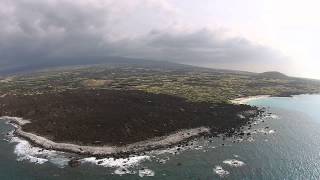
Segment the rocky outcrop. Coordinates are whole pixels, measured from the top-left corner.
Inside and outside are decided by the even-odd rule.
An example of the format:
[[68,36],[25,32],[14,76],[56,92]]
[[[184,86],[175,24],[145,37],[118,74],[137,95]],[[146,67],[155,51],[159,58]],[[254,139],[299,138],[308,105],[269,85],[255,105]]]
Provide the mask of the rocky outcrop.
[[49,149],[61,151],[70,152],[83,155],[102,156],[109,156],[121,153],[125,153],[129,154],[132,153],[136,153],[148,150],[156,149],[166,147],[177,144],[181,142],[200,135],[208,134],[210,131],[210,129],[205,127],[193,128],[195,129],[182,130],[167,136],[162,137],[158,137],[144,141],[134,143],[122,146],[109,146],[105,145],[101,146],[84,146],[68,143],[60,143],[54,142],[44,137],[39,136],[32,133],[26,132],[21,129],[21,122],[26,121],[20,118],[8,117],[3,117],[1,118],[9,120],[16,125],[15,135],[26,139],[38,146],[40,146],[46,149]]

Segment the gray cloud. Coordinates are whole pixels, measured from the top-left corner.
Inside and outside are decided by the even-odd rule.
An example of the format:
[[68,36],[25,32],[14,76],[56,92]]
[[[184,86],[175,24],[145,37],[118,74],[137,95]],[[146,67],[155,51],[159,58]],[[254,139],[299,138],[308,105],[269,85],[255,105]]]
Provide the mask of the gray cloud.
[[75,61],[94,61],[95,57],[121,56],[171,61],[198,65],[236,68],[245,69],[250,65],[264,64],[268,63],[271,68],[280,63],[285,62],[285,58],[280,53],[267,47],[255,44],[241,37],[231,38],[224,38],[222,33],[200,28],[192,31],[184,31],[173,27],[177,24],[179,11],[165,1],[151,0],[133,0],[129,1],[121,0],[115,1],[111,0],[107,1],[93,0],[89,1],[83,0],[76,1],[66,0],[0,0],[0,63],[2,69],[25,65],[34,66],[40,63],[54,63],[54,61],[63,61],[67,58]]
[[262,71],[274,69],[280,70],[278,69],[289,61],[288,59],[282,55],[279,51],[260,45],[253,43],[246,39],[240,37],[228,38],[224,38],[222,32],[216,32],[205,29],[199,30],[187,33],[175,33],[163,31],[154,31],[133,43],[131,44],[137,44],[133,50],[128,44],[126,53],[131,52],[127,56],[142,57],[147,59],[168,60],[176,62],[191,64],[201,66],[205,66],[221,68],[242,69],[240,70]]

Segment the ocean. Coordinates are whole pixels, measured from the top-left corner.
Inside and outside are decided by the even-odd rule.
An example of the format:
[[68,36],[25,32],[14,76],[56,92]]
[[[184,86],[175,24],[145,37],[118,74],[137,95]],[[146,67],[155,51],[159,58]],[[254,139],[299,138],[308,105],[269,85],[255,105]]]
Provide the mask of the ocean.
[[175,148],[151,152],[144,155],[118,160],[110,159],[96,160],[92,158],[81,158],[82,166],[72,168],[67,165],[68,159],[75,155],[52,151],[48,151],[33,147],[27,142],[21,139],[13,137],[7,133],[14,129],[4,121],[0,121],[0,180],[6,180],[63,179],[81,180],[86,179],[113,179],[117,180],[146,179],[157,179],[161,180],[182,179],[186,180],[239,179],[255,180],[260,179],[294,179],[320,179],[320,95],[299,95],[292,98],[282,97],[273,97],[251,100],[248,104],[266,108],[270,115],[257,121],[251,128],[245,131],[252,135],[242,138],[227,138],[201,139],[193,142],[191,147],[179,151]]

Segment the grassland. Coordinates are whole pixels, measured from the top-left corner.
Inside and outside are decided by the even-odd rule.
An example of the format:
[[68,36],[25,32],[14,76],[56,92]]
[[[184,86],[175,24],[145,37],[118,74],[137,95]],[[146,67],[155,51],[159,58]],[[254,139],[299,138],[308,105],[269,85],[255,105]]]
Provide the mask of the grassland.
[[215,103],[228,102],[232,99],[247,96],[261,95],[288,96],[297,94],[316,93],[320,93],[320,81],[290,77],[274,72],[263,73],[261,74],[245,72],[222,70],[218,70],[166,63],[160,64],[152,64],[108,63],[110,64],[67,68],[51,70],[25,75],[20,75],[3,78],[0,81],[0,95],[9,94],[29,95],[40,94],[50,92],[59,92],[74,89],[107,89],[112,90],[116,89],[127,90],[140,90],[151,93],[172,95],[182,97],[194,102],[210,102]]

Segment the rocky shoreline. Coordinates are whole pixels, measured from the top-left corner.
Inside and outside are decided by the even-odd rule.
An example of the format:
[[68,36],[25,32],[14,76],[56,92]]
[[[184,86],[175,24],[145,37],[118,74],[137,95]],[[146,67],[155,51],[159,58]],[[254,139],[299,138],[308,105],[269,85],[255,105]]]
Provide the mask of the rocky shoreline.
[[139,142],[130,144],[123,146],[106,146],[108,145],[100,146],[84,146],[68,143],[60,143],[54,142],[44,137],[31,133],[23,131],[21,127],[22,126],[27,123],[30,123],[30,121],[15,117],[11,117],[5,116],[0,118],[8,121],[15,126],[14,134],[19,137],[23,138],[36,145],[49,150],[54,150],[73,153],[81,155],[100,157],[105,157],[129,154],[139,153],[156,149],[164,148],[179,144],[180,143],[209,133],[210,129],[206,127],[202,127],[184,130],[179,131],[170,135],[162,137],[158,137],[144,141]]
[[47,149],[75,153],[80,155],[100,157],[124,157],[134,154],[140,154],[147,151],[187,144],[190,140],[198,137],[223,135],[228,136],[241,135],[241,128],[251,123],[256,117],[261,115],[262,111],[256,107],[242,104],[214,104],[207,102],[190,102],[182,98],[167,95],[146,93],[139,91],[95,90],[77,90],[61,93],[53,93],[30,96],[7,96],[1,99],[0,117],[9,121],[16,126],[15,135],[27,140],[34,145]]

